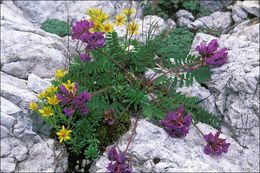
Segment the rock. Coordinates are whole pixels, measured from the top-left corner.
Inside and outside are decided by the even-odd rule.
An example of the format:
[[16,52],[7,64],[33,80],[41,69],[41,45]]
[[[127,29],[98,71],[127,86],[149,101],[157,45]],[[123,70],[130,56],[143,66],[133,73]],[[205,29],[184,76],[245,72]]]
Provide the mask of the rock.
[[25,89],[27,88],[27,81],[22,79],[20,79],[11,75],[9,75],[1,71],[1,81],[11,85],[13,85],[20,88]]
[[21,111],[21,109],[13,103],[3,97],[1,97],[1,120],[2,118],[2,113],[9,114],[9,115],[14,114],[15,114]]
[[237,37],[242,40],[247,41],[256,42],[254,43],[259,43],[259,38],[258,40],[259,32],[259,22],[256,23],[256,21],[259,19],[251,19],[253,20],[248,20],[243,22],[238,25],[232,30],[229,33]]
[[22,107],[28,108],[30,102],[37,99],[36,94],[31,91],[27,89],[22,89],[6,83],[2,82],[1,84],[1,88],[2,94],[5,98],[7,98],[14,103],[19,106]]
[[177,22],[178,26],[183,27],[191,27],[191,25],[192,21],[190,19],[183,17],[179,17],[181,18],[178,18]]
[[242,6],[247,12],[252,14],[258,17],[259,17],[259,13],[260,7],[259,1],[243,1]]
[[175,21],[171,19],[167,19],[166,22],[168,31],[169,30],[170,30],[176,27],[176,25]]
[[[221,67],[212,69],[213,74],[211,80],[207,83],[210,92],[215,92],[213,102],[207,104],[215,105],[217,110],[224,116],[224,124],[223,128],[229,129],[230,135],[242,146],[249,149],[245,151],[248,155],[249,153],[259,155],[259,117],[256,110],[259,110],[259,100],[257,99],[259,96],[259,87],[257,87],[259,78],[259,44],[254,42],[253,37],[259,37],[259,30],[252,31],[248,28],[258,28],[260,24],[255,24],[251,26],[244,26],[244,30],[241,25],[239,31],[235,30],[235,28],[232,34],[222,35],[219,40],[220,46],[228,48],[228,62]],[[212,36],[205,34],[197,34],[194,39],[191,50],[194,51],[196,46],[202,41],[209,42],[212,38]],[[259,160],[254,157],[250,159],[252,165],[252,169],[258,169]]]
[[204,1],[199,1],[201,7],[205,10],[207,10],[213,12],[221,10],[229,5],[234,1],[232,0],[220,0],[216,1],[208,0],[202,0]]
[[191,24],[192,27],[199,28],[206,28],[219,31],[222,31],[228,28],[232,25],[232,21],[231,14],[230,12],[218,12],[220,11],[212,13],[210,16],[207,16],[199,18],[192,23]]
[[6,157],[7,158],[1,158],[1,171],[6,172],[14,172],[15,170],[15,165],[16,167],[15,163],[14,158],[10,158]]
[[[129,157],[131,157],[130,163],[133,165],[135,172],[149,171],[150,172],[178,172],[182,171],[197,172],[205,171],[216,172],[224,172],[235,171],[239,172],[252,171],[257,171],[258,167],[252,167],[249,159],[257,156],[257,154],[251,155],[247,155],[242,147],[233,139],[223,134],[219,137],[226,138],[231,145],[228,153],[224,154],[220,157],[212,157],[204,154],[203,149],[205,142],[202,138],[201,134],[191,125],[189,134],[184,138],[179,139],[169,137],[163,129],[154,125],[155,124],[150,123],[145,120],[139,120],[134,139],[132,141],[128,150]],[[93,163],[89,171],[92,172],[106,172],[106,167],[109,162],[107,158],[107,153],[105,153],[94,163]],[[119,147],[123,152],[126,147],[131,131],[128,131],[119,141]],[[216,132],[216,130],[205,124],[199,123],[198,126],[202,131],[203,133]],[[150,163],[154,161],[156,157],[158,161],[156,164]]]
[[9,131],[6,127],[2,126],[1,127],[1,139],[6,137],[9,136]]
[[242,3],[241,1],[237,1],[233,7],[232,10],[232,19],[236,22],[241,22],[242,20],[247,18],[248,14],[242,7]]
[[8,128],[9,130],[15,123],[16,119],[14,117],[10,116],[7,114],[3,112],[1,112],[1,125],[2,125]]
[[44,80],[37,76],[33,74],[30,74],[28,77],[28,84],[27,84],[29,88],[37,93],[38,93],[44,90],[48,87],[51,86],[51,83],[45,80]]
[[8,138],[3,138],[5,139],[1,139],[1,158],[4,157],[8,156],[11,152],[11,146],[10,142]]
[[18,161],[20,162],[26,159],[28,155],[27,153],[28,151],[27,147],[21,144],[19,145],[18,145],[12,149],[13,158],[14,156],[17,160]]
[[176,14],[176,15],[178,18],[183,17],[188,19],[193,20],[195,19],[193,15],[191,15],[193,14],[186,10],[179,10]]

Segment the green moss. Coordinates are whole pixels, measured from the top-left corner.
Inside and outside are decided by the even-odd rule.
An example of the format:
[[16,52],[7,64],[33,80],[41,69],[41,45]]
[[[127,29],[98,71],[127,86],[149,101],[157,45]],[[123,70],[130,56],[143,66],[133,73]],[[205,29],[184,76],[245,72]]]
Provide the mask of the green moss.
[[103,147],[105,147],[111,144],[117,140],[126,132],[127,132],[130,127],[131,122],[130,120],[130,116],[127,114],[123,114],[122,116],[118,118],[116,122],[111,126],[104,123],[101,124],[98,130],[98,138],[100,142],[100,146]]
[[70,35],[70,28],[69,24],[63,21],[56,19],[49,19],[47,20],[42,24],[41,29],[42,29],[47,32],[58,35],[58,36],[63,37],[69,35]]

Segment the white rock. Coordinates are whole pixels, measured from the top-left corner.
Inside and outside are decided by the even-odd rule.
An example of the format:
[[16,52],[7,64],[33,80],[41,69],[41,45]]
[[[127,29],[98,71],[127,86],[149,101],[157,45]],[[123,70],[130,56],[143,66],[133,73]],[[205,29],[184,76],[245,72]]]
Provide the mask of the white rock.
[[27,87],[27,81],[22,79],[20,79],[16,77],[9,75],[1,71],[1,81],[5,83],[7,83],[11,85],[13,85],[20,88],[26,89]]
[[179,10],[176,14],[176,15],[179,19],[181,17],[186,18],[192,20],[194,20],[195,19],[193,15],[191,15],[193,14],[186,10]]
[[258,17],[259,17],[259,12],[260,6],[259,1],[251,1],[245,0],[247,1],[243,1],[242,6],[246,11]]
[[47,81],[42,79],[34,74],[30,74],[28,77],[28,87],[37,93],[38,93],[44,90],[48,87],[51,86],[51,83]]
[[10,138],[3,138],[5,139],[1,139],[1,158],[4,157],[9,156],[7,155],[11,154],[11,145],[9,139]]
[[232,23],[231,13],[229,12],[218,12],[220,11],[212,13],[210,16],[207,16],[199,18],[192,23],[190,24],[194,27],[199,28],[207,28],[215,30],[222,31],[230,27]]
[[27,147],[21,144],[19,145],[18,145],[12,149],[13,158],[14,156],[17,160],[18,161],[20,162],[24,160],[29,155],[27,154],[28,150]]
[[0,163],[1,167],[1,171],[6,172],[14,172],[15,170],[15,166],[16,166],[14,158],[6,157],[5,158],[1,158],[1,165]]
[[189,19],[184,17],[179,17],[177,21],[178,26],[183,27],[191,27],[192,20]]
[[[1,112],[11,115],[11,114],[15,114],[21,111],[21,109],[13,103],[3,97],[1,97]],[[1,113],[1,117],[2,119],[2,115]]]
[[5,127],[1,125],[0,128],[1,126],[1,139],[4,138],[8,137],[9,135],[9,129],[8,129]]
[[242,7],[242,3],[241,1],[237,1],[233,7],[232,10],[232,17],[235,22],[241,22],[242,20],[247,18],[248,14]]
[[0,114],[1,118],[1,125],[2,125],[8,128],[9,130],[15,123],[16,119],[15,118],[11,116],[6,114],[7,113],[1,112],[1,116]]
[[[227,138],[227,142],[231,142],[231,145],[228,153],[224,154],[220,157],[212,157],[204,154],[203,149],[205,142],[202,138],[201,134],[192,126],[190,128],[190,132],[186,137],[181,139],[169,137],[163,129],[152,124],[144,120],[139,120],[135,136],[130,145],[128,152],[131,158],[130,162],[137,171],[138,172],[150,170],[152,172],[173,172],[184,171],[199,172],[203,171],[218,172],[224,172],[235,171],[239,172],[250,171],[257,171],[257,167],[252,167],[249,159],[253,157],[257,157],[257,154],[251,155],[247,155],[243,152],[243,148],[237,144],[235,140],[221,133],[221,138]],[[107,153],[103,153],[105,154],[90,168],[90,172],[106,172],[106,167],[109,162],[107,158]],[[119,140],[119,148],[124,151],[128,141],[131,131],[130,131]],[[199,123],[198,126],[201,129],[203,133],[215,132],[217,131],[208,125]],[[155,157],[160,159],[160,162],[152,166],[146,162],[152,162]],[[137,158],[138,162],[134,162]]]

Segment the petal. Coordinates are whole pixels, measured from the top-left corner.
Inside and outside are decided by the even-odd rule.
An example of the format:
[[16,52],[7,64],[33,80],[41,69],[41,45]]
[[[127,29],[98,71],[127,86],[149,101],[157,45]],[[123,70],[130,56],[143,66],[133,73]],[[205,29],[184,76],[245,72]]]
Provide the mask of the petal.
[[217,39],[212,39],[214,40],[211,40],[207,47],[207,51],[209,54],[213,54],[217,49],[219,46],[218,41],[217,43]]

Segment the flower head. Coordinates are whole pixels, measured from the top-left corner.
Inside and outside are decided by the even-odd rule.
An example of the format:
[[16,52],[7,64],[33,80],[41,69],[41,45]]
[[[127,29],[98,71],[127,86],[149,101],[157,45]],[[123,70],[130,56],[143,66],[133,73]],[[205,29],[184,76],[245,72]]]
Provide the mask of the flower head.
[[115,25],[119,26],[123,26],[125,24],[126,18],[124,15],[120,14],[118,14],[117,16],[116,14],[115,21]]
[[56,133],[57,134],[60,141],[61,144],[64,140],[65,141],[70,140],[70,134],[72,131],[71,130],[67,130],[64,126],[63,124],[62,129],[59,129],[61,130]]
[[127,8],[123,10],[122,13],[126,15],[126,16],[130,16],[132,14],[136,12],[136,10],[132,8]]
[[41,100],[47,97],[48,93],[46,91],[42,91],[42,92],[38,94],[38,98]]
[[227,144],[226,139],[219,138],[220,133],[218,130],[214,136],[211,132],[207,135],[204,135],[204,138],[207,143],[207,144],[204,148],[204,153],[208,155],[214,155],[219,156],[223,153],[227,153],[230,145],[230,143],[228,143]]
[[36,111],[38,108],[38,104],[35,102],[30,102],[29,105],[29,109],[30,109],[34,111]]
[[47,88],[46,91],[47,94],[54,94],[56,91],[57,93],[58,87],[56,86],[51,86]]
[[204,43],[203,42],[198,45],[195,50],[197,50],[203,59],[204,62],[209,65],[216,66],[220,66],[226,63],[227,59],[227,55],[228,53],[226,48],[222,49],[218,51],[217,50],[219,46],[219,45],[216,39],[214,39],[210,41],[208,45],[207,45]]
[[97,21],[101,23],[102,23],[106,20],[108,19],[108,14],[101,10],[102,9],[94,8],[90,8],[87,12],[87,13],[90,17],[90,20],[93,21]]
[[85,37],[83,36],[86,35],[90,34],[90,29],[93,28],[94,24],[93,22],[86,20],[80,20],[82,21],[78,21],[73,25],[72,30],[72,39],[77,39],[81,40]]
[[70,108],[64,108],[64,110],[63,110],[65,114],[65,115],[70,116],[72,116],[74,114],[75,110],[74,111],[73,107],[68,107]]
[[113,26],[114,28],[113,24],[109,23],[110,22],[105,22],[102,27],[102,31],[106,33],[111,32],[113,32]]
[[57,105],[60,101],[56,95],[55,95],[51,97],[47,97],[48,103],[51,105]]
[[135,22],[135,21],[131,21],[133,22],[129,23],[128,28],[129,33],[132,37],[133,34],[138,35],[138,31],[139,27],[138,23]]
[[188,114],[185,116],[183,115],[185,111],[184,107],[182,106],[180,106],[176,112],[169,112],[166,117],[165,119],[161,120],[161,124],[167,133],[172,137],[184,137],[188,134],[189,130],[189,126],[191,125],[192,119],[190,114]]
[[107,167],[106,167],[108,171],[115,173],[115,172],[126,173],[130,173],[132,172],[132,168],[130,164],[128,163],[127,162],[128,158],[124,155],[124,153],[117,148],[113,146],[109,151],[108,154],[108,159],[111,161]]
[[73,83],[69,80],[68,79],[67,83],[62,83],[62,84],[68,92],[73,93],[74,93],[75,89],[75,83]]
[[62,70],[58,69],[60,70],[56,70],[55,74],[55,78],[58,79],[60,79],[64,77],[67,72],[67,71]]
[[83,42],[86,42],[88,44],[86,48],[89,49],[94,49],[103,47],[105,45],[105,41],[104,34],[103,32],[96,32],[92,33],[84,37]]
[[80,54],[80,60],[83,62],[89,62],[91,59],[91,57],[87,54]]
[[50,108],[52,107],[46,106],[48,107],[44,107],[38,111],[43,115],[41,116],[47,117],[52,116],[54,114],[52,109]]

